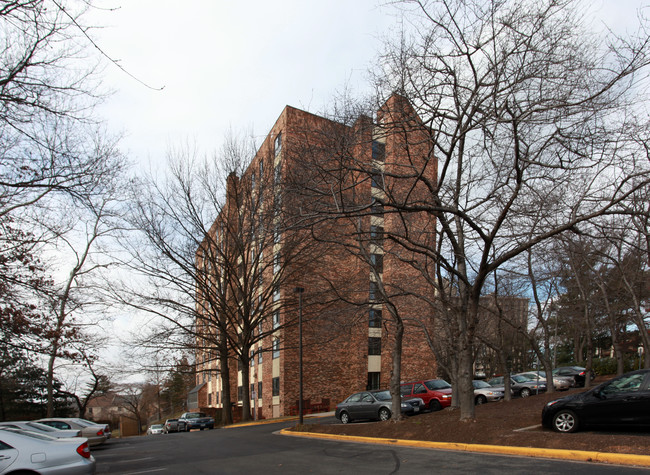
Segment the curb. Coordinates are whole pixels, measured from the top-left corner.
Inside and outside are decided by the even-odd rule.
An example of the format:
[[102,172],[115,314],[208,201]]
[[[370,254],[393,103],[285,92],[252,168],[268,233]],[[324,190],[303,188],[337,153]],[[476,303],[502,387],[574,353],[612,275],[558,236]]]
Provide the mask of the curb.
[[650,467],[650,456],[589,451],[522,447],[440,442],[416,441],[398,439],[378,438],[291,431],[283,428],[279,433],[287,436],[314,438],[373,444],[393,445],[409,447],[461,451],[468,452],[537,457],[588,462],[593,462]]
[[[290,417],[282,418],[268,419],[253,421],[242,423],[233,424],[222,427],[225,429],[245,427],[277,423],[290,421],[299,420],[299,416],[288,416]],[[326,413],[323,413],[307,415],[302,416],[305,419],[313,419],[322,418],[330,416],[334,414],[334,412],[330,412]]]

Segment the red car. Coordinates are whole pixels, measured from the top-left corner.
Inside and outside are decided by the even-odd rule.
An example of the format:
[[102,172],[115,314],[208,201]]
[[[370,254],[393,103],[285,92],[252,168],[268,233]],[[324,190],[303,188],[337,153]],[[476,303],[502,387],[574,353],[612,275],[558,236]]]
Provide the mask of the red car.
[[432,411],[437,411],[450,406],[452,398],[452,389],[450,384],[441,379],[426,380],[410,382],[401,384],[401,395],[406,398],[411,397],[421,398],[428,409]]

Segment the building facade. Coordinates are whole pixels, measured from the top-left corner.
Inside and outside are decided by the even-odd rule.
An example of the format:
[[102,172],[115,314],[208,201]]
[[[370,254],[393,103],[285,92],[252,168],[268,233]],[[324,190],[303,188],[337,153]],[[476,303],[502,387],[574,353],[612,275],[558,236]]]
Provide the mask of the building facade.
[[[199,294],[198,331],[196,362],[199,407],[220,408],[224,402],[224,392],[228,386],[231,403],[246,407],[245,398],[258,419],[294,414],[298,411],[300,360],[303,368],[303,406],[306,412],[327,411],[356,390],[388,388],[397,333],[403,325],[401,381],[438,377],[436,363],[426,341],[431,336],[430,317],[416,294],[431,293],[421,273],[413,271],[413,262],[421,259],[383,236],[407,232],[418,239],[435,239],[435,224],[426,215],[393,213],[383,208],[387,199],[416,203],[420,192],[406,180],[393,180],[414,161],[432,160],[425,155],[413,156],[419,146],[426,147],[426,137],[407,124],[419,120],[408,103],[400,96],[393,96],[378,110],[374,119],[363,115],[348,125],[287,106],[283,111],[242,176],[230,176],[223,210],[197,254],[197,266],[208,277]],[[436,163],[426,168],[435,181]],[[215,309],[203,303],[211,298],[215,300]]]

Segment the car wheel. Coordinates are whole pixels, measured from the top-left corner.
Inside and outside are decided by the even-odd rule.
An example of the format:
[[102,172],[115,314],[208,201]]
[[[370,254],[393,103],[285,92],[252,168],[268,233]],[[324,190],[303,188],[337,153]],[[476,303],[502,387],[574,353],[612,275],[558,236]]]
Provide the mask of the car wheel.
[[443,408],[442,407],[439,401],[435,399],[434,399],[430,401],[429,407],[430,411],[434,412],[439,411]]
[[553,417],[552,424],[553,429],[558,432],[567,433],[575,432],[578,428],[578,420],[576,415],[573,411],[567,410],[561,410]]
[[348,413],[346,412],[342,412],[340,415],[340,419],[343,424],[347,424],[347,423],[351,422],[351,418],[350,418]]
[[531,395],[531,392],[529,388],[523,388],[520,392],[520,396],[523,398],[525,398]]
[[481,405],[487,403],[487,399],[484,395],[480,395],[476,397],[475,402],[476,405]]
[[385,421],[389,420],[391,416],[391,411],[386,408],[381,408],[379,411],[379,418],[381,421]]

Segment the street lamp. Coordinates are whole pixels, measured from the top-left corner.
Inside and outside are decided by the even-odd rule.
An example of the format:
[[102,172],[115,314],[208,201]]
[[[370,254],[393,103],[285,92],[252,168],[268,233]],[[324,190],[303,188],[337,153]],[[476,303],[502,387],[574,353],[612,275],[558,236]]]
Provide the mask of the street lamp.
[[303,355],[302,332],[302,293],[304,292],[304,288],[300,287],[296,287],[294,292],[298,293],[299,299],[299,317],[298,321],[299,327],[299,402],[298,406],[299,414],[299,424],[302,425],[303,423]]

